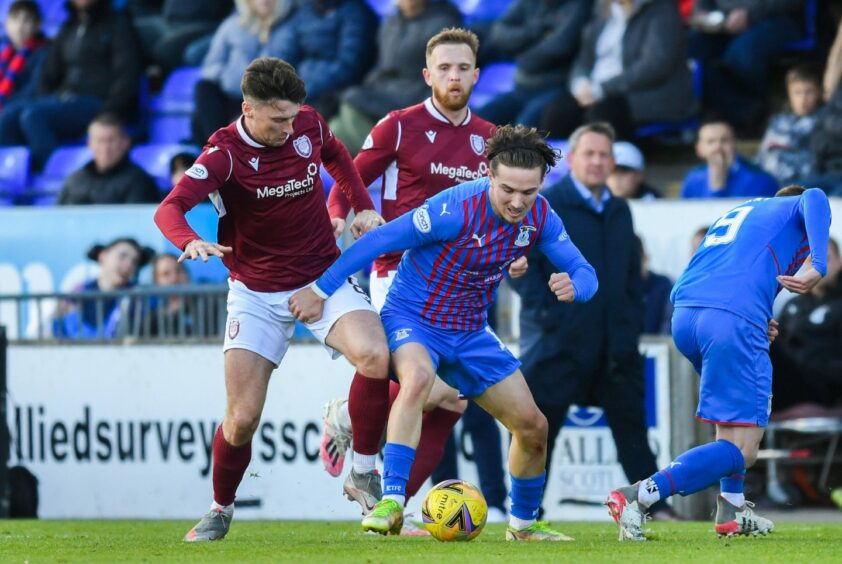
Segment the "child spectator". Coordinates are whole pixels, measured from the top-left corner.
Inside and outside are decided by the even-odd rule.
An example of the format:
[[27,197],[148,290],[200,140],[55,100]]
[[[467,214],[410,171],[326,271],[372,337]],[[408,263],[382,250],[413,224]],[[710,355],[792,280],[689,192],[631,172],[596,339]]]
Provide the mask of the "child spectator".
[[170,161],[170,173],[171,185],[175,186],[181,178],[193,164],[197,156],[188,152],[182,152],[173,156]]
[[0,43],[0,112],[5,104],[16,99],[25,99],[33,94],[37,83],[37,78],[46,55],[48,43],[41,30],[41,15],[39,5],[34,0],[16,0],[9,7],[4,25],[5,35]]
[[815,174],[814,158],[810,145],[810,136],[816,124],[822,97],[820,77],[809,68],[798,66],[789,70],[786,76],[786,82],[790,111],[776,114],[772,117],[762,140],[761,145],[756,161],[762,168],[775,177],[780,184],[784,185],[808,178]]

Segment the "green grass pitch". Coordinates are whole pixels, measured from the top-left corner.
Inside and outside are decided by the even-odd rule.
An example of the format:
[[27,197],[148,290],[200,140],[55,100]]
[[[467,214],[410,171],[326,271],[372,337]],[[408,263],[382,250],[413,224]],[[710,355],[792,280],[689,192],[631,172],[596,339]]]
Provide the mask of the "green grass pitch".
[[645,543],[619,543],[614,523],[559,523],[557,529],[577,538],[571,543],[526,543],[504,542],[504,525],[489,525],[475,541],[467,543],[440,543],[428,537],[384,537],[362,534],[356,522],[303,522],[235,521],[227,538],[213,543],[188,544],[179,540],[193,523],[184,521],[10,521],[0,521],[0,562],[222,562],[391,562],[457,563],[476,562],[585,562],[721,562],[729,564],[751,562],[840,562],[842,558],[842,523],[783,523],[768,537],[720,539],[713,533],[712,523],[647,523],[651,540]]

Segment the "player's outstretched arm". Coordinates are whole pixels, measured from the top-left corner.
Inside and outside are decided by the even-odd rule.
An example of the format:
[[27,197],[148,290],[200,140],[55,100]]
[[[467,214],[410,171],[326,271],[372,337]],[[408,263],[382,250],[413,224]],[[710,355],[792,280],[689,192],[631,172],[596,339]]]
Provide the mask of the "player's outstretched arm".
[[187,259],[194,260],[201,258],[203,262],[207,262],[210,256],[215,256],[221,258],[233,251],[232,247],[206,241],[199,239],[195,239],[186,245],[183,252],[178,259],[179,264]]
[[811,265],[823,277],[827,272],[827,250],[829,239],[829,232],[831,220],[831,212],[829,202],[826,195],[822,190],[815,188],[810,188],[801,195],[799,205],[799,210],[803,219],[811,254]]
[[824,276],[812,266],[804,272],[795,276],[785,276],[781,275],[777,277],[779,284],[790,291],[799,294],[805,294],[811,291],[820,280]]
[[[542,245],[540,249],[560,272],[551,275],[549,283],[551,289],[560,301],[587,301],[591,299],[598,289],[598,283],[595,271],[577,248],[564,233],[564,237],[548,244]],[[568,296],[570,291],[567,287],[568,281],[572,291],[572,296]]]

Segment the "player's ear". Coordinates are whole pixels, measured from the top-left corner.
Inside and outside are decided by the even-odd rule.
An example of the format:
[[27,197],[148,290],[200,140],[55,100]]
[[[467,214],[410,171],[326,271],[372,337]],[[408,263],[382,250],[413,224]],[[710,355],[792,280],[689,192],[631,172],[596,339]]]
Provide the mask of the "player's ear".
[[428,86],[432,86],[432,85],[429,68],[425,67],[422,70],[422,75],[425,81]]
[[247,117],[251,117],[251,113],[253,109],[253,107],[248,101],[244,100],[243,101],[241,107],[243,115],[246,115]]

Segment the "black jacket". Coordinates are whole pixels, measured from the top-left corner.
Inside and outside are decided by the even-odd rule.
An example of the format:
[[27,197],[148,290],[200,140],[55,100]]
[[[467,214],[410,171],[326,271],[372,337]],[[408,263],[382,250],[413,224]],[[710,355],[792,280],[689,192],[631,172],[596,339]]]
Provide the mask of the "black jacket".
[[611,197],[600,215],[581,197],[568,174],[560,183],[548,188],[542,193],[561,219],[571,239],[595,270],[599,281],[599,290],[591,300],[585,303],[561,304],[549,290],[547,281],[556,268],[538,251],[533,251],[528,258],[529,267],[526,276],[510,282],[522,298],[521,323],[521,359],[524,373],[535,396],[545,403],[559,403],[572,388],[578,388],[620,366],[639,369],[638,341],[642,330],[643,306],[640,258],[634,240],[634,231],[630,210],[625,200]]
[[76,10],[68,5],[68,17],[60,29],[51,46],[40,77],[40,94],[75,95],[88,95],[104,100],[103,111],[116,113],[125,121],[131,121],[136,117],[141,71],[139,52],[133,28],[127,15],[110,9],[109,0],[100,0],[88,9],[88,21],[83,23]]
[[140,167],[126,157],[114,168],[104,173],[99,173],[92,161],[72,174],[66,179],[57,203],[64,205],[143,203],[156,203],[160,200],[155,180]]

